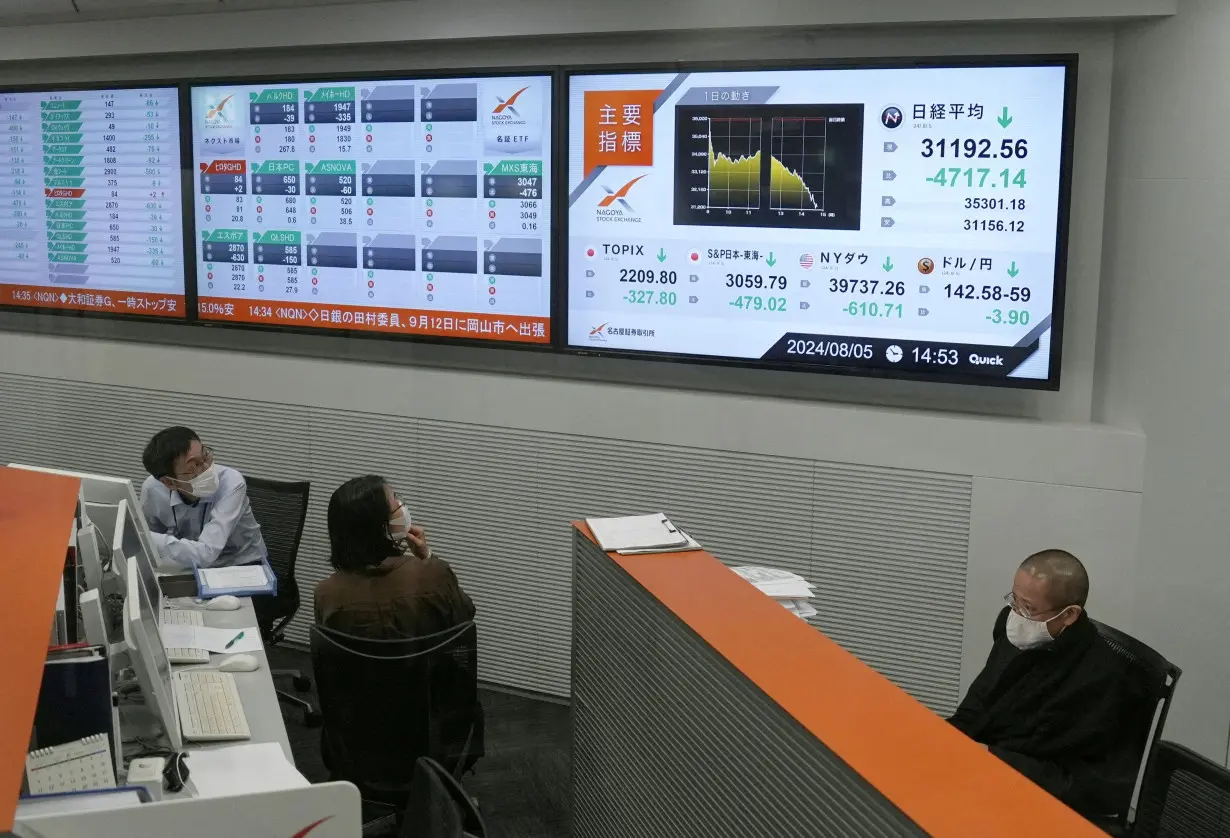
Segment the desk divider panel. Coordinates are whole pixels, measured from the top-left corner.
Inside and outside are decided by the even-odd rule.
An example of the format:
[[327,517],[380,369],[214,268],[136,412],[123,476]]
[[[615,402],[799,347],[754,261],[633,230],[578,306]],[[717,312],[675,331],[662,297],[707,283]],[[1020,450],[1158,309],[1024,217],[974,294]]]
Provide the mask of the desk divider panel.
[[851,769],[579,531],[574,532],[573,719],[573,835],[577,838],[659,838],[663,836],[804,836],[826,838],[926,835],[916,824]]

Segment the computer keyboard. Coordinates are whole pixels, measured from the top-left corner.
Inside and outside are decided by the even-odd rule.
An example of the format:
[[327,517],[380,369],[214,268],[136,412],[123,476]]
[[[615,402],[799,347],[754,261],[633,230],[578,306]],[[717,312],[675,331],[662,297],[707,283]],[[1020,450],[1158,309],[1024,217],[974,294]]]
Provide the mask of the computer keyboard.
[[175,672],[172,677],[172,684],[181,724],[182,735],[185,740],[202,741],[249,739],[251,734],[234,678],[231,673],[197,669]]
[[[210,663],[210,656],[208,650],[195,648],[173,647],[167,647],[166,652],[170,663],[186,664],[205,663]],[[180,609],[163,609],[161,623],[167,625],[183,625],[200,626],[204,625],[202,612],[197,611]]]

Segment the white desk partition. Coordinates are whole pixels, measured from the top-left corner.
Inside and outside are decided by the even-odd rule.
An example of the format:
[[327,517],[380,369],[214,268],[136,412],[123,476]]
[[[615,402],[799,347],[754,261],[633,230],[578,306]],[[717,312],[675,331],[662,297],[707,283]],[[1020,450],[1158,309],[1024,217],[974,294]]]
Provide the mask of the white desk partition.
[[218,836],[303,836],[307,838],[358,838],[362,832],[360,795],[355,786],[343,781],[293,789],[227,797],[175,800],[111,810],[30,817],[15,822],[13,833],[21,838],[95,838],[114,835],[129,838],[214,838]]

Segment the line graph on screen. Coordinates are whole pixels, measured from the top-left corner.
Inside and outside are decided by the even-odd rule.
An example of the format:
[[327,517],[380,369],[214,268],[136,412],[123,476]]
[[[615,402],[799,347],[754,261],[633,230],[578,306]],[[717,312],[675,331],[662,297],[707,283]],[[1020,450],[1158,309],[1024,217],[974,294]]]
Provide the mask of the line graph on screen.
[[708,207],[712,209],[755,209],[761,207],[762,123],[761,118],[724,117],[709,117],[708,122],[708,163],[707,196]]
[[827,120],[823,118],[797,117],[773,117],[770,126],[771,149],[770,194],[770,208],[774,210],[787,210],[805,212],[823,212],[825,208],[825,169],[827,146]]

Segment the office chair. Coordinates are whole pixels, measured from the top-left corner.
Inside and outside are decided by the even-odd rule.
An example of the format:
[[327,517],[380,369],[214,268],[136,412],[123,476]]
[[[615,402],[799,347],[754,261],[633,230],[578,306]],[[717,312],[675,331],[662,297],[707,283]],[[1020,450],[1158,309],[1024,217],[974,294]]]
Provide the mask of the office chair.
[[333,780],[345,780],[357,786],[365,802],[392,809],[398,820],[408,801],[417,759],[426,756],[444,765],[457,779],[481,757],[484,751],[484,719],[477,689],[477,629],[471,621],[435,634],[416,638],[385,640],[360,638],[317,625],[310,628],[313,665],[324,726],[322,732],[322,756]]
[[1230,771],[1187,748],[1172,742],[1162,741],[1155,748],[1141,789],[1135,824],[1132,834],[1133,838],[1230,838]]
[[415,764],[409,799],[398,838],[486,838],[487,830],[480,813],[459,782],[439,763],[427,757],[420,757]]
[[[310,487],[310,482],[281,482],[246,476],[248,497],[255,517],[260,526],[267,550],[269,563],[277,579],[277,592],[275,596],[256,596],[252,600],[264,644],[273,646],[285,641],[285,629],[299,609],[301,598],[295,574],[295,565],[306,517]],[[321,725],[321,716],[308,701],[278,689],[277,694],[280,702],[303,710],[305,724],[311,728]],[[297,670],[271,670],[273,678],[291,678],[295,689],[303,693],[311,689],[311,680]]]
[[[1114,652],[1128,663],[1132,676],[1143,691],[1143,700],[1134,718],[1129,721],[1131,739],[1138,744],[1140,752],[1139,768],[1136,775],[1139,786],[1152,752],[1162,733],[1177,683],[1182,671],[1159,653],[1140,641],[1108,625],[1093,621],[1103,639]],[[1127,835],[1131,830],[1133,803],[1130,799],[1114,816],[1097,821],[1098,825],[1113,835]]]

